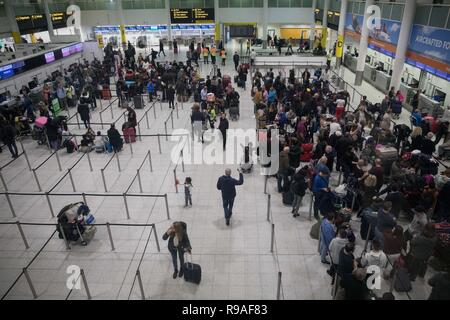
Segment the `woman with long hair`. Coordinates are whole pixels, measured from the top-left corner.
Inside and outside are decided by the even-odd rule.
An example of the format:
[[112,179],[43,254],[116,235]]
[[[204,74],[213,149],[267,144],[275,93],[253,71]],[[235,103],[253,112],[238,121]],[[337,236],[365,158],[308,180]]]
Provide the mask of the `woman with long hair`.
[[[184,264],[184,254],[186,251],[190,254],[192,249],[190,243],[187,233],[187,227],[186,222],[178,221],[173,223],[163,236],[163,240],[168,240],[168,248],[171,255],[174,268],[173,278],[176,279],[176,276],[183,277],[184,272],[183,268]],[[178,274],[178,260],[177,255],[179,256],[180,262],[180,268]]]

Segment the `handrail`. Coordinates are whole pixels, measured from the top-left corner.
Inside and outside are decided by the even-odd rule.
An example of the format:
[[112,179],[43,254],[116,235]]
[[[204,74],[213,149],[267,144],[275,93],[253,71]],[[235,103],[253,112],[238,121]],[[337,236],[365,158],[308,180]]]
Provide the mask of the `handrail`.
[[105,111],[109,108],[112,107],[113,103],[114,103],[119,100],[117,99],[119,98],[117,98],[113,100],[107,105],[109,106],[107,106],[103,109],[99,111],[99,114],[103,113]]

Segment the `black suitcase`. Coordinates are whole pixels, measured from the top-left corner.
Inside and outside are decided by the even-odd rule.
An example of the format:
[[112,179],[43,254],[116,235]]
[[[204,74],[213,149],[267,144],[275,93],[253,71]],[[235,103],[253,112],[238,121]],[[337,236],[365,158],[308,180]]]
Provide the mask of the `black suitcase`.
[[239,80],[238,76],[235,76],[234,79],[234,83],[238,83],[238,78]]
[[293,192],[289,191],[287,192],[283,192],[282,194],[282,198],[283,204],[287,205],[291,205],[293,204],[294,196]]
[[197,284],[201,283],[201,272],[202,274],[201,265],[190,262],[186,262],[183,267],[184,277],[185,281],[190,282]]
[[143,99],[141,95],[137,95],[133,97],[133,101],[135,109],[142,109],[143,107]]

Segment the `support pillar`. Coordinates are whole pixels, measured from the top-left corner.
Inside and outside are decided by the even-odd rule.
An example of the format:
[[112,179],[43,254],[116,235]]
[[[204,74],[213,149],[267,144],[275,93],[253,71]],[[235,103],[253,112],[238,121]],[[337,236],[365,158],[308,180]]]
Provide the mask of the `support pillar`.
[[[215,42],[217,49],[219,45],[219,44],[222,39],[221,30],[219,6],[219,0],[214,0],[214,5],[215,25]],[[224,47],[225,47],[224,41],[223,43]]]
[[12,5],[13,1],[11,0],[6,0],[5,5],[5,9],[8,20],[9,25],[11,26],[11,30],[12,36],[14,40],[14,43],[18,44],[22,43],[22,42],[18,25],[16,20],[16,16],[15,11]]
[[263,49],[266,49],[268,45],[267,40],[268,14],[269,9],[268,8],[268,0],[263,0],[263,16],[262,31]]
[[125,28],[125,21],[123,11],[122,0],[117,0],[116,8],[117,12],[118,19],[120,26],[121,42],[122,46],[124,49],[125,50],[127,43]]
[[361,35],[359,49],[359,54],[358,58],[355,78],[355,82],[354,84],[358,86],[362,84],[366,57],[367,53],[368,39],[369,34],[368,21],[371,14],[367,12],[369,6],[371,6],[374,4],[374,0],[366,0],[364,12],[364,18],[363,22]]
[[341,65],[343,56],[344,38],[345,28],[347,7],[348,5],[348,0],[341,0],[341,4],[339,20],[338,31],[338,35],[336,49],[336,67],[339,69]]
[[54,31],[53,26],[51,13],[50,13],[48,5],[48,0],[43,0],[42,3],[42,4],[46,18],[48,30],[49,35],[51,42],[54,37]]
[[309,36],[310,42],[310,48],[312,51],[315,38],[315,30],[316,26],[315,19],[315,11],[317,7],[317,0],[313,0],[312,6],[313,18],[313,23],[311,24],[310,37]]
[[165,0],[165,6],[167,14],[167,18],[168,40],[169,50],[172,50],[172,44],[173,40],[172,33],[171,24],[170,11],[171,9],[170,4],[170,0]]
[[393,64],[392,76],[391,78],[390,87],[394,87],[397,91],[400,85],[402,72],[404,66],[406,53],[409,41],[409,38],[411,31],[415,15],[416,7],[416,0],[409,0],[411,1],[406,1],[403,13],[398,43],[396,48],[396,52],[395,57]]
[[327,28],[328,20],[328,14],[330,2],[330,0],[325,0],[324,2],[324,6],[322,24],[322,34],[321,45],[324,51],[325,50],[327,49],[328,26]]

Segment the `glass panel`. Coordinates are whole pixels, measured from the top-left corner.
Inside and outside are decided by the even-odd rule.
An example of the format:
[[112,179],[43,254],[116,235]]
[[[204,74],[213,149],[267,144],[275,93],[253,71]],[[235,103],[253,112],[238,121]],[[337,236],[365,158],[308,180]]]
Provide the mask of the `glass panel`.
[[192,0],[192,8],[204,8],[204,0]]
[[83,1],[76,1],[76,3],[75,4],[79,6],[82,11],[88,10],[85,2]]
[[241,1],[239,0],[229,0],[229,7],[239,8],[241,5]]
[[205,0],[205,8],[214,8],[214,0]]
[[254,7],[261,8],[265,7],[264,6],[264,1],[262,0],[254,0],[253,3]]
[[290,5],[290,0],[278,0],[278,7],[289,7]]
[[154,0],[155,2],[155,8],[160,9],[165,9],[165,0]]
[[432,9],[431,14],[430,25],[434,27],[438,27],[443,28],[445,27],[449,8],[447,7],[434,6]]
[[365,3],[361,2],[360,4],[359,2],[358,13],[358,14],[363,15],[364,15],[365,5]]
[[122,1],[122,7],[124,10],[133,9],[133,1]]
[[450,19],[448,19],[446,29],[450,29]]
[[382,4],[381,13],[382,18],[385,19],[390,19],[390,14],[392,5],[390,4],[384,3],[386,4]]
[[339,1],[330,1],[330,10],[333,11],[340,12],[340,10],[341,2]]
[[253,7],[253,1],[251,0],[241,0],[241,6],[245,8],[248,8]]
[[394,20],[400,21],[402,20],[402,16],[404,7],[404,5],[400,4],[394,4],[392,9],[391,18],[389,19]]
[[314,1],[310,0],[303,0],[303,7],[313,8],[312,7],[312,2]]
[[275,7],[275,9],[278,5],[278,0],[268,0],[268,7]]
[[219,7],[222,8],[228,8],[228,0],[219,0]]
[[415,24],[427,25],[428,24],[429,16],[431,11],[431,7],[429,6],[418,6],[416,10]]
[[4,17],[5,15],[6,17],[6,11],[4,5],[0,5],[0,16]]

